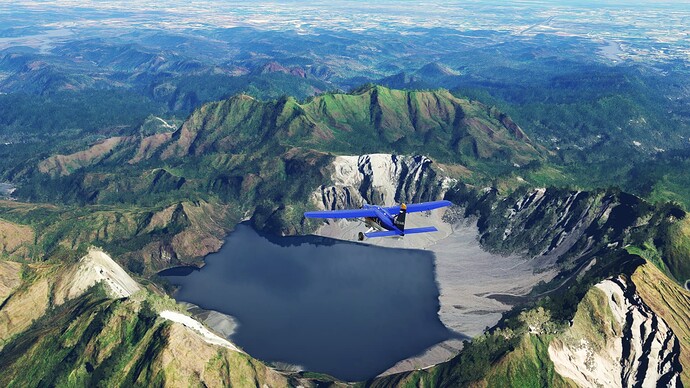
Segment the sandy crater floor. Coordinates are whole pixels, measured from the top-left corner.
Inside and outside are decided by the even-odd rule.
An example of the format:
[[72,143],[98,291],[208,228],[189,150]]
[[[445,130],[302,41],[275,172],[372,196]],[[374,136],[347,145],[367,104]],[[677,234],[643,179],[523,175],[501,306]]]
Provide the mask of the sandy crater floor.
[[[417,213],[408,215],[406,227],[436,226],[440,232],[406,236],[402,238],[383,238],[366,240],[362,243],[390,247],[428,250],[434,252],[436,277],[440,293],[439,299],[440,303],[439,317],[446,327],[459,334],[459,338],[445,341],[430,348],[417,356],[403,360],[383,374],[386,374],[425,367],[445,361],[453,357],[462,347],[462,338],[473,337],[482,333],[486,327],[490,327],[497,323],[503,313],[512,307],[489,297],[493,294],[509,294],[520,295],[528,293],[533,286],[541,280],[548,281],[556,274],[549,272],[535,274],[532,262],[521,257],[496,255],[482,250],[478,241],[478,231],[474,222],[465,220],[452,224],[447,223],[442,220],[443,211],[434,211],[429,214]],[[332,220],[317,230],[316,235],[346,240],[356,241],[358,232],[367,230],[362,222],[343,220]]]

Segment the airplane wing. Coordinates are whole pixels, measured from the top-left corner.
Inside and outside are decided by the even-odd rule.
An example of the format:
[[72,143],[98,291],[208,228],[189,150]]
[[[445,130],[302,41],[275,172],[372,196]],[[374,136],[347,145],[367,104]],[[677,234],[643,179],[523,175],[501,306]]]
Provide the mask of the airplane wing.
[[[445,200],[438,200],[440,201],[425,202],[414,204],[407,204],[407,213],[426,211],[440,208],[450,206],[452,205],[452,202]],[[385,210],[390,214],[397,214],[400,210],[400,206],[393,206],[391,207],[386,207]]]
[[376,217],[376,212],[372,209],[351,209],[347,210],[320,211],[305,212],[304,216],[308,218],[353,218],[372,217]]

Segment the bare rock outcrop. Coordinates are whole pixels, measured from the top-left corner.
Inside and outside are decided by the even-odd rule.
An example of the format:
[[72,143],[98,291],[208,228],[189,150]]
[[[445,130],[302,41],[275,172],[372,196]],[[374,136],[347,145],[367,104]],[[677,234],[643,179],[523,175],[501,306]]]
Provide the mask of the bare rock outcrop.
[[572,325],[565,333],[550,344],[548,351],[558,373],[572,380],[580,386],[634,387],[678,386],[680,381],[679,346],[679,340],[662,318],[654,313],[640,298],[631,284],[621,277],[602,281],[589,292],[580,304]]
[[333,170],[332,177],[333,185],[320,187],[314,194],[317,203],[321,204],[326,209],[353,208],[361,207],[364,202],[382,205],[391,205],[402,202],[424,201],[433,200],[441,197],[447,187],[444,179],[438,175],[432,166],[433,162],[425,156],[404,156],[385,154],[370,154],[358,156],[336,156],[332,166]]

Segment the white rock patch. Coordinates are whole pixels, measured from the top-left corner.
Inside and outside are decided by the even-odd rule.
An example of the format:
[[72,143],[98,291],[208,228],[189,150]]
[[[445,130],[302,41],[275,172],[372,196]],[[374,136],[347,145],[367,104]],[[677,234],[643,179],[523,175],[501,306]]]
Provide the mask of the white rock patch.
[[103,281],[110,291],[118,298],[128,297],[137,292],[140,288],[137,282],[129,276],[129,274],[104,252],[95,248],[91,248],[86,256],[80,260],[79,267],[67,294],[69,299],[76,297],[82,294],[90,287],[99,282]]
[[203,338],[205,342],[214,345],[222,346],[237,352],[243,352],[229,341],[218,336],[210,331],[199,322],[192,318],[178,312],[168,310],[160,311],[160,316],[165,319],[182,324],[184,326]]
[[591,344],[583,338],[577,346],[555,346],[553,342],[548,349],[549,355],[554,364],[556,372],[572,380],[580,386],[631,387],[629,386],[655,387],[662,381],[667,381],[667,386],[674,387],[679,380],[679,372],[673,370],[673,348],[678,340],[663,319],[655,314],[636,294],[630,294],[624,280],[619,278],[615,280],[605,280],[596,285],[607,297],[609,307],[616,325],[622,329],[619,337],[608,338],[605,344]]

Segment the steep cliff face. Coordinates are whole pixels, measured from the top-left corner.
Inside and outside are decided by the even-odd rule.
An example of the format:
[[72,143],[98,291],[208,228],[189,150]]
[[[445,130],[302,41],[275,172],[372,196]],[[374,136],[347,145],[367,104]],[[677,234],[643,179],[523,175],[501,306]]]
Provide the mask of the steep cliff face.
[[[516,254],[536,260],[542,270],[553,269],[563,270],[562,275],[571,274],[585,267],[586,263],[623,247],[634,240],[635,235],[653,234],[660,225],[684,213],[680,210],[670,209],[659,211],[637,197],[614,190],[582,191],[555,189],[520,189],[504,197],[492,188],[480,191],[466,189],[460,186],[448,192],[446,198],[465,207],[465,211],[460,216],[478,215],[481,245],[491,251],[503,254]],[[599,264],[605,263],[599,258]]]
[[314,194],[316,202],[322,205],[324,209],[358,208],[365,203],[381,205],[390,205],[403,202],[414,202],[438,199],[447,189],[447,179],[440,176],[433,167],[433,162],[425,156],[404,156],[385,154],[370,154],[359,156],[336,156],[330,168],[332,172],[331,179],[334,184],[327,186],[321,186]]
[[657,315],[641,300],[634,287],[623,278],[619,277],[602,281],[589,291],[579,306],[571,327],[549,345],[548,352],[557,372],[582,386],[645,386],[678,386],[680,379],[679,340],[663,319]]
[[[634,248],[656,240],[684,217],[684,211],[674,206],[653,206],[635,197],[616,190],[584,191],[549,189],[521,189],[504,196],[493,189],[477,189],[459,185],[447,191],[444,196],[460,206],[445,213],[444,220],[453,224],[473,216],[477,222],[479,243],[491,252],[521,257],[519,265],[508,266],[512,272],[527,267],[539,274],[554,274],[530,291],[531,287],[501,291],[496,288],[487,296],[507,304],[524,303],[520,309],[508,312],[495,328],[466,343],[462,351],[451,360],[429,369],[375,380],[372,386],[460,386],[471,385],[504,386],[512,383],[521,386],[597,386],[649,386],[675,384],[686,378],[687,318],[685,312],[690,306],[684,290],[643,259]],[[642,278],[636,271],[641,264],[659,272],[649,280],[631,282],[623,279]],[[452,234],[442,242],[452,240]]]
[[650,263],[646,263],[638,268],[631,277],[637,292],[644,303],[648,306],[668,325],[679,340],[679,361],[682,368],[677,368],[680,372],[680,379],[684,386],[690,386],[690,323],[690,291],[684,289],[659,270],[656,266]]

